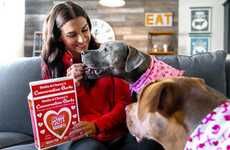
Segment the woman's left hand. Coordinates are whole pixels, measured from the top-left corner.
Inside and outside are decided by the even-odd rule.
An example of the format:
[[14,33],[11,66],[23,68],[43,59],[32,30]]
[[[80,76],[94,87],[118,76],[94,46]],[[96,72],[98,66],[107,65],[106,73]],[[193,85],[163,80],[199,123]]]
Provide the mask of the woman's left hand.
[[94,122],[85,121],[81,121],[77,124],[76,125],[75,127],[74,125],[73,131],[70,132],[70,136],[73,141],[84,137],[88,137],[96,135],[96,134],[97,131],[96,126]]

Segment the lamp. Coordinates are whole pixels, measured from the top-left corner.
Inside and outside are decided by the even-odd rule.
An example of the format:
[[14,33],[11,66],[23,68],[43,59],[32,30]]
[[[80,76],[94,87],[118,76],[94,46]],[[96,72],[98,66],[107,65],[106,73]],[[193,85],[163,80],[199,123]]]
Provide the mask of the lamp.
[[108,7],[121,7],[125,5],[125,1],[123,0],[100,0],[99,3],[100,5]]

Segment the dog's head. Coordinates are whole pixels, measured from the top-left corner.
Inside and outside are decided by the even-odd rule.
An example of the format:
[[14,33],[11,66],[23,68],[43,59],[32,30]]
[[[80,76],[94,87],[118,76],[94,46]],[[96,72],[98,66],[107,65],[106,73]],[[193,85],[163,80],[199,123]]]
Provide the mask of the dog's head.
[[[127,124],[130,131],[138,140],[145,138],[153,139],[157,141],[163,145],[165,149],[174,149],[169,147],[174,145],[178,148],[183,149],[188,133],[188,127],[186,123],[187,115],[187,111],[194,111],[192,106],[189,105],[197,103],[198,106],[202,100],[209,98],[209,90],[203,80],[198,78],[180,77],[175,77],[161,80],[147,85],[142,91],[139,95],[137,103],[132,104],[126,107],[127,120]],[[191,107],[191,110],[186,109]]]
[[146,59],[143,54],[134,48],[127,45],[121,42],[117,41],[113,42],[107,42],[103,44],[101,44],[100,48],[95,50],[89,50],[83,53],[82,54],[82,62],[87,66],[86,75],[88,78],[92,79],[100,77],[100,76],[109,74],[113,75],[122,76],[120,75],[127,73],[125,72],[130,72],[135,69]]

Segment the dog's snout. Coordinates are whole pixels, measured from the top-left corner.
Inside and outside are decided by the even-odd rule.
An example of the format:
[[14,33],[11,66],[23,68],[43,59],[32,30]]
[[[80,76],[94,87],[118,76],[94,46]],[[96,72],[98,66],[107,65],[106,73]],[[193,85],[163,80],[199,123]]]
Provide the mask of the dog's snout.
[[130,105],[128,105],[125,107],[125,111],[128,112],[130,111]]
[[87,52],[88,51],[81,51],[81,55],[85,55]]

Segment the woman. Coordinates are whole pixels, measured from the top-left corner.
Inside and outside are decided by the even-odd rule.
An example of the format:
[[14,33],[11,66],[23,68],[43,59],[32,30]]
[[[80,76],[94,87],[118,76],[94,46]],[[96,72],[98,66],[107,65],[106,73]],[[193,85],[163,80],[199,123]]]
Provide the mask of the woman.
[[[70,135],[73,141],[70,146],[71,149],[106,149],[114,144],[117,145],[120,138],[127,134],[127,129],[125,123],[125,114],[124,110],[125,106],[131,102],[131,99],[128,85],[120,79],[111,77],[106,77],[95,80],[87,80],[83,78],[84,72],[84,66],[81,62],[80,52],[92,49],[96,49],[100,46],[95,40],[91,34],[91,25],[89,17],[83,9],[73,2],[68,1],[66,2],[60,3],[52,8],[46,20],[44,27],[44,44],[42,52],[42,56],[43,60],[42,65],[42,75],[43,79],[55,78],[64,76],[73,77],[77,86],[77,92],[79,103],[79,110],[81,122],[77,124],[73,131]],[[65,145],[60,147],[67,149]]]
[[42,51],[42,75],[43,79],[48,79],[66,76],[73,77],[77,86],[77,94],[79,103],[80,123],[77,124],[70,135],[73,142],[58,147],[58,149],[96,150],[98,149],[102,150],[107,149],[123,149],[128,148],[132,149],[137,148],[135,139],[129,135],[127,129],[125,121],[125,106],[131,102],[131,98],[128,84],[117,78],[109,76],[94,80],[88,80],[84,78],[84,66],[81,61],[81,57],[80,53],[86,50],[97,49],[99,45],[91,34],[91,25],[90,20],[86,12],[78,5],[70,1],[59,3],[53,7],[48,15],[44,25],[43,36],[44,34],[44,45]]

